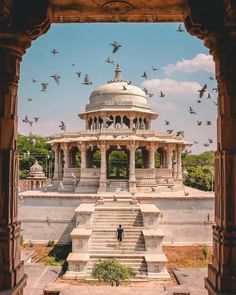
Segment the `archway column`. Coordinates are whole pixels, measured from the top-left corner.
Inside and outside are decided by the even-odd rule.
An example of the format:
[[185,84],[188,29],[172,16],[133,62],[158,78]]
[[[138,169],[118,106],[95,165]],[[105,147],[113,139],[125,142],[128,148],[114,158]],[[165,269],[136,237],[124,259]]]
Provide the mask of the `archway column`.
[[177,157],[177,178],[181,180],[182,178],[182,156],[181,158],[183,149],[181,146],[178,146]]
[[51,146],[52,151],[53,149],[54,155],[54,168],[53,179],[57,180],[58,178],[59,180],[59,149],[58,144],[55,144]]
[[178,173],[178,163],[177,165],[178,161],[178,155],[177,148],[175,148],[173,155],[172,163],[173,169],[173,178],[175,178],[176,180]]
[[62,148],[64,155],[64,169],[70,168],[69,167],[69,147],[67,143],[63,143],[65,144],[62,144]]
[[101,144],[100,146],[101,156],[101,163],[100,174],[99,187],[98,191],[100,192],[104,192],[106,191],[107,175],[107,160],[106,153],[107,149],[105,144]]
[[136,184],[135,167],[135,154],[136,148],[135,144],[131,144],[129,147],[129,179],[129,191],[132,192],[136,191]]
[[153,145],[151,145],[149,149],[149,168],[154,169],[155,167],[155,153],[157,149],[157,147]]
[[236,143],[235,139],[236,121],[236,16],[236,10],[235,1],[231,0],[221,1],[216,1],[213,7],[209,1],[201,0],[196,6],[196,1],[189,1],[189,9],[186,13],[186,17],[185,22],[187,30],[192,34],[203,40],[213,56],[215,63],[216,76],[219,94],[218,98],[217,135],[217,151],[215,157],[215,224],[213,227],[213,259],[208,268],[208,276],[205,281],[207,290],[209,295],[223,295],[236,294],[236,187],[235,183],[236,175]]

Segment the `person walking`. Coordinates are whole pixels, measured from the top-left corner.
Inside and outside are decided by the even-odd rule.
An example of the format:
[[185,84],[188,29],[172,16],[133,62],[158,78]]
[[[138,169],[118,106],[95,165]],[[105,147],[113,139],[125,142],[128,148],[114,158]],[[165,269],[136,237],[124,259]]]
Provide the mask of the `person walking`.
[[124,233],[124,229],[123,231],[122,225],[119,225],[118,229],[117,227],[117,239],[119,244],[119,248],[123,239]]

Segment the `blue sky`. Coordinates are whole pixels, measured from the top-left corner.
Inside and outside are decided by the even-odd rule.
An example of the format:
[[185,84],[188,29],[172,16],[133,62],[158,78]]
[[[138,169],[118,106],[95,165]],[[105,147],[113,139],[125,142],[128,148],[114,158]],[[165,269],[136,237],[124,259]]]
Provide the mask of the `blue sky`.
[[[77,115],[85,106],[93,89],[113,78],[114,74],[114,66],[104,61],[108,56],[122,67],[124,78],[131,80],[134,85],[148,88],[150,92],[156,94],[149,100],[154,110],[160,115],[152,125],[156,130],[165,131],[167,127],[176,131],[185,130],[185,139],[192,142],[196,139],[199,143],[191,147],[192,153],[198,153],[210,149],[215,149],[216,133],[216,107],[213,103],[216,99],[216,95],[212,89],[216,85],[216,81],[209,80],[210,76],[214,77],[214,67],[211,57],[201,41],[185,32],[181,33],[175,31],[179,24],[61,24],[53,25],[47,34],[34,41],[31,47],[24,56],[21,68],[21,76],[19,88],[19,133],[26,134],[51,135],[60,131],[59,124],[61,120],[65,121],[68,131],[76,131],[83,128],[84,124]],[[207,82],[209,91],[212,95],[212,99],[203,98],[201,103],[197,104],[198,89]],[[23,123],[22,118],[27,114],[30,119],[36,116],[40,117],[39,121],[31,127],[27,124]],[[110,45],[115,39],[123,46],[114,54]],[[93,82],[93,86],[86,86],[81,83],[86,72]],[[61,76],[61,81],[58,86],[50,76],[56,73]],[[46,93],[40,91],[42,82],[49,83]],[[202,145],[208,142],[208,138],[212,138],[215,142],[207,148]],[[190,115],[188,111],[190,105],[196,111],[198,115]],[[50,52],[55,47],[60,53],[54,56]],[[165,98],[159,98],[160,89],[165,91]],[[141,76],[145,70],[149,78],[145,81]],[[76,71],[81,71],[83,75],[80,79],[75,75]],[[212,126],[206,126],[206,120],[212,120]],[[165,119],[170,121],[170,127],[164,125]],[[152,65],[161,69],[157,71],[152,71]],[[202,126],[197,126],[197,120],[202,120]],[[32,98],[31,102],[26,101],[28,97]],[[32,78],[38,82],[33,83]]]

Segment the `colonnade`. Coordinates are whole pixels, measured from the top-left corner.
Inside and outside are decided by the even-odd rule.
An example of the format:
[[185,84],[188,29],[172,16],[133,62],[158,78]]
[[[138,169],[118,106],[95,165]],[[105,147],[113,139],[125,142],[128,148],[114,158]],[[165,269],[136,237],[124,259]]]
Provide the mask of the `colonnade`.
[[[75,160],[73,160],[76,152],[80,152],[81,161],[80,165],[81,171],[86,168],[92,168],[91,164],[91,160],[88,156],[88,150],[91,153],[96,150],[100,150],[101,155],[100,174],[102,178],[102,182],[106,178],[108,162],[107,158],[107,154],[111,146],[116,150],[116,145],[112,144],[98,143],[95,147],[90,143],[77,144],[78,147],[72,146],[68,143],[64,143],[62,144],[55,144],[51,147],[55,154],[54,173],[54,179],[63,179],[63,169],[71,168],[75,168]],[[121,147],[129,151],[129,181],[133,182],[135,178],[135,154],[139,148],[146,154],[143,154],[143,169],[153,169],[157,168],[155,164],[155,156],[156,152],[160,152],[160,169],[168,169],[172,171],[172,175],[174,179],[182,179],[182,163],[181,156],[183,149],[183,145],[176,145],[161,147],[156,146],[158,145],[152,145],[145,147],[141,147],[137,144],[128,144]],[[93,146],[93,151],[91,151],[91,146]]]
[[107,128],[114,129],[120,128],[121,129],[131,129],[131,130],[135,128],[137,130],[146,130],[150,129],[151,125],[151,120],[145,116],[136,116],[136,117],[124,115],[113,115],[108,117],[104,116],[93,116],[86,119],[86,130],[99,130]]

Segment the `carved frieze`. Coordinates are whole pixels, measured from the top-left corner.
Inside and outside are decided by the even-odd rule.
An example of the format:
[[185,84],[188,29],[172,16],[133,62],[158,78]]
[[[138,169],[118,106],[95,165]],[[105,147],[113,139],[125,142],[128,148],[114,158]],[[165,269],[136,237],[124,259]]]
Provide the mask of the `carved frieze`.
[[102,6],[102,11],[109,13],[119,14],[123,14],[127,13],[132,10],[133,10],[133,5],[128,2],[124,1],[116,1],[112,0],[114,1],[109,1]]

